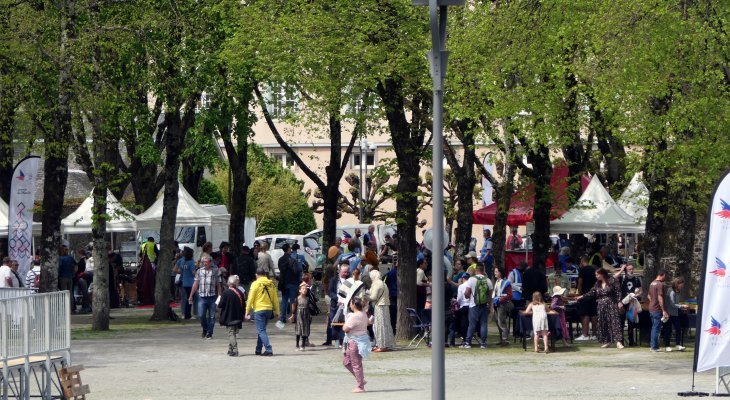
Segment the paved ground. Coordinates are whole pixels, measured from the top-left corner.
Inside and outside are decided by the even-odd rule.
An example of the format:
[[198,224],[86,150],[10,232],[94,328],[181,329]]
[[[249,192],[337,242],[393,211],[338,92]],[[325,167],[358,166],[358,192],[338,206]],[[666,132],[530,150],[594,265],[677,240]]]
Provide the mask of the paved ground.
[[[233,358],[226,356],[227,342],[224,330],[217,326],[214,341],[201,340],[199,324],[187,323],[174,327],[134,332],[103,339],[74,340],[72,344],[73,363],[86,365],[82,380],[90,385],[93,399],[206,399],[210,400],[250,398],[257,399],[329,399],[352,396],[379,399],[421,399],[430,397],[430,350],[421,344],[419,349],[374,354],[364,363],[368,393],[356,395],[350,393],[355,381],[341,365],[341,353],[337,349],[318,346],[303,353],[295,351],[292,325],[281,331],[270,325],[269,331],[276,356],[267,358],[254,355],[255,331],[252,324],[246,324],[239,340],[240,357]],[[692,352],[651,354],[646,347],[620,350],[599,348],[594,344],[580,344],[566,350],[559,345],[557,352],[546,355],[523,352],[518,343],[506,349],[446,349],[447,399],[457,399],[477,396],[488,399],[590,399],[666,399],[690,388]],[[697,387],[705,391],[714,391],[714,373],[697,375]],[[313,324],[313,343],[319,345],[324,339],[323,320],[318,317]],[[490,344],[496,341],[494,326],[490,326]],[[126,311],[144,315],[150,311]]]

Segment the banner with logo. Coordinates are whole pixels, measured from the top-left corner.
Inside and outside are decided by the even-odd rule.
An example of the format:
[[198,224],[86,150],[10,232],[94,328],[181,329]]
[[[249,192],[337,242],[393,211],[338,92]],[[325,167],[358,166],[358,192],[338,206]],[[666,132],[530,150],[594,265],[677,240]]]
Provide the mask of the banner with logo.
[[24,278],[28,270],[32,268],[32,229],[33,215],[38,169],[40,157],[36,156],[28,156],[20,161],[15,167],[11,184],[11,192],[9,205],[8,238],[9,257],[19,263],[19,275]]
[[723,366],[730,366],[730,298],[730,275],[726,269],[730,264],[730,199],[730,171],[728,171],[718,185],[713,196],[708,221],[704,263],[702,269],[700,288],[697,328],[694,370],[699,372]]

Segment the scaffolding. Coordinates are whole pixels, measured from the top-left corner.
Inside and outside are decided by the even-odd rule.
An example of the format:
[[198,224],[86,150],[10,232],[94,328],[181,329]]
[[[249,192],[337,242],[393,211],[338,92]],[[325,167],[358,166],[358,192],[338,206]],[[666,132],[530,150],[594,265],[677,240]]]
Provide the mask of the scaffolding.
[[11,288],[13,289],[0,288],[0,295],[0,399],[20,399],[27,400],[31,398],[52,399],[63,399],[58,370],[71,364],[70,343],[70,295],[68,291],[37,294],[34,290]]

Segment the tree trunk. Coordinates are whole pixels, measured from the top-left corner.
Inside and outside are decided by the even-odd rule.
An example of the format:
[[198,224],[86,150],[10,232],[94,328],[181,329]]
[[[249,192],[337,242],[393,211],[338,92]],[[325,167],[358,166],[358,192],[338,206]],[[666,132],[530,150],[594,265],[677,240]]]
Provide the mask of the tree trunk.
[[[95,218],[92,226],[93,248],[94,270],[92,306],[92,330],[103,331],[109,330],[110,303],[109,296],[109,268],[108,251],[111,247],[106,238],[106,219],[104,218],[107,212],[106,198],[107,194],[108,178],[101,178],[102,174],[96,174],[95,185],[93,192],[94,197],[93,214]],[[97,159],[96,165],[102,164],[103,160]]]
[[505,154],[505,175],[499,185],[495,189],[497,205],[497,210],[495,218],[495,223],[493,227],[493,252],[495,263],[494,265],[504,267],[504,252],[506,244],[507,230],[507,220],[511,203],[511,198],[514,187],[514,182],[515,170],[514,163],[510,162],[512,154]]
[[[663,243],[662,238],[665,228],[665,221],[668,209],[667,204],[667,175],[663,169],[655,166],[653,170],[647,171],[646,176],[647,189],[649,190],[649,202],[647,210],[648,213],[645,228],[644,243],[643,247],[645,254],[644,278],[652,281],[660,267],[660,262],[663,252]],[[666,142],[661,142],[656,150],[661,151],[666,150]]]
[[474,163],[479,161],[475,159],[473,150],[474,142],[473,133],[469,132],[464,135],[463,140],[464,149],[463,158],[464,158],[462,167],[458,168],[459,175],[457,180],[456,189],[458,199],[456,220],[457,224],[454,241],[456,245],[456,256],[461,259],[467,254],[472,235],[474,204],[474,188],[477,182]]
[[175,247],[174,236],[178,203],[178,193],[179,187],[178,174],[180,163],[180,156],[187,131],[192,124],[194,117],[194,111],[191,104],[194,100],[188,99],[184,116],[180,116],[180,105],[170,107],[166,115],[167,127],[165,150],[164,179],[165,179],[163,209],[160,232],[160,252],[157,260],[155,294],[155,305],[152,320],[164,320],[168,319],[170,295],[170,273],[172,268],[173,252]]
[[221,130],[227,130],[221,133],[229,162],[229,167],[231,172],[232,188],[232,197],[230,200],[231,207],[230,230],[230,238],[231,248],[235,255],[239,255],[243,243],[248,243],[251,247],[254,238],[246,238],[244,232],[247,203],[247,193],[250,182],[250,178],[247,172],[248,152],[248,138],[246,134],[237,134],[237,147],[234,146],[231,140],[231,136],[230,127],[222,127]]
[[533,174],[535,189],[535,197],[533,217],[535,228],[533,235],[533,266],[538,267],[544,272],[545,271],[547,258],[551,247],[550,232],[550,219],[552,203],[552,192],[551,185],[552,165],[550,161],[549,149],[543,145],[539,145],[536,150],[528,153],[528,158],[533,167]]
[[75,1],[68,0],[62,2],[60,16],[61,22],[58,59],[59,64],[57,109],[54,114],[54,122],[53,127],[44,138],[44,196],[42,202],[41,267],[40,292],[56,291],[58,287],[58,251],[61,240],[61,215],[63,207],[68,173],[68,147],[72,136],[71,121],[71,103],[74,95],[72,87],[72,59],[69,48],[75,35]]
[[[679,207],[679,227],[677,237],[677,269],[675,277],[683,277],[686,283],[682,294],[685,299],[689,294],[690,289],[692,286],[692,277],[696,231],[697,214],[695,208],[686,204]],[[691,187],[682,192],[687,194],[696,193],[696,188]]]
[[[10,200],[10,193],[12,176],[14,165],[14,155],[13,140],[15,127],[14,126],[17,103],[14,96],[7,90],[2,89],[0,92],[0,198],[8,204]],[[1,77],[5,75],[4,71],[0,76]]]
[[398,233],[398,297],[396,330],[399,338],[404,339],[409,337],[411,323],[405,308],[415,308],[416,302],[416,248],[418,244],[416,237],[419,178],[420,170],[420,160],[422,156],[426,128],[420,122],[429,105],[426,100],[429,96],[424,94],[422,99],[412,99],[412,103],[421,106],[409,110],[412,115],[409,124],[406,113],[403,82],[394,77],[378,83],[377,91],[385,109],[394,150],[396,154],[399,174],[396,199],[396,217]]
[[203,169],[196,167],[192,156],[181,159],[182,169],[182,183],[184,187],[193,198],[197,201],[199,200],[200,183],[203,178]]

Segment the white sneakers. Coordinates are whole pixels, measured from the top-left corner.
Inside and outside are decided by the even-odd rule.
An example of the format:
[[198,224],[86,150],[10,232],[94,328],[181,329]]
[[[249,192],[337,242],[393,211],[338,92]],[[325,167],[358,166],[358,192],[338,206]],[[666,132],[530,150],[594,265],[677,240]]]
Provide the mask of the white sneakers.
[[685,346],[677,345],[676,348],[677,351],[683,351],[687,348]]
[[617,349],[624,349],[624,345],[620,342],[617,342],[617,346],[616,344]]
[[665,351],[667,352],[671,352],[674,350],[670,347],[666,347]]
[[574,339],[576,341],[586,341],[591,340],[591,338],[587,336],[583,335],[580,336]]

